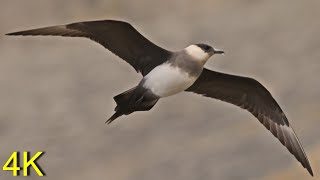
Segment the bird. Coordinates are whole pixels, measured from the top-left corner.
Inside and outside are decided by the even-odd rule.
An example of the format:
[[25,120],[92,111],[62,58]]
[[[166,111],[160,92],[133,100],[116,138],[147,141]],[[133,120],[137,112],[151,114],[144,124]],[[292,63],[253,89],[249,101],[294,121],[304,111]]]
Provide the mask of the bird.
[[270,131],[307,170],[312,177],[313,173],[311,166],[304,150],[291,124],[277,102],[266,88],[256,80],[252,78],[222,73],[205,68],[204,66],[211,56],[216,55],[223,54],[223,51],[216,49],[209,45],[201,43],[190,45],[179,51],[170,51],[159,46],[153,43],[140,33],[128,22],[117,20],[94,20],[40,28],[10,33],[6,34],[12,36],[22,35],[23,36],[54,36],[77,37],[88,38],[100,44],[117,56],[128,63],[139,73],[143,76],[140,82],[134,87],[122,93],[117,95],[113,98],[116,103],[115,112],[105,123],[109,124],[119,117],[124,115],[128,115],[137,111],[148,111],[153,108],[159,99],[174,95],[185,91],[198,94],[202,96],[219,100],[238,106],[248,111],[259,120],[261,124]]

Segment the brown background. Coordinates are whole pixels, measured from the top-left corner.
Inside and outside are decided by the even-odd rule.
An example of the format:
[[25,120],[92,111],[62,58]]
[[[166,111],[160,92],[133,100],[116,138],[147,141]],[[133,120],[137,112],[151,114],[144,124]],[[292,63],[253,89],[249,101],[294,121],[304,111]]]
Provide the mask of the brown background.
[[[0,160],[1,167],[13,151],[46,151],[45,155],[38,161],[47,174],[44,178],[37,177],[33,170],[30,178],[21,177],[17,179],[53,179],[73,180],[96,179],[121,180],[206,179],[228,180],[238,179],[312,179],[288,151],[249,113],[231,105],[185,93],[161,100],[150,112],[134,114],[117,120],[108,127],[103,123],[113,113],[114,103],[112,97],[137,84],[141,77],[132,68],[97,44],[80,38],[36,37],[5,37],[5,33],[32,28],[87,20],[116,19],[129,21],[140,31],[154,42],[171,50],[179,50],[193,43],[207,43],[224,50],[227,55],[213,58],[206,64],[207,68],[234,74],[253,77],[261,82],[270,90],[294,125],[296,131],[307,153],[315,174],[315,179],[320,179],[320,118],[320,61],[320,1],[316,0],[251,0],[233,1],[229,0],[177,1],[145,1],[55,0],[1,0],[0,15]],[[14,179],[9,172],[0,171],[0,179]]]

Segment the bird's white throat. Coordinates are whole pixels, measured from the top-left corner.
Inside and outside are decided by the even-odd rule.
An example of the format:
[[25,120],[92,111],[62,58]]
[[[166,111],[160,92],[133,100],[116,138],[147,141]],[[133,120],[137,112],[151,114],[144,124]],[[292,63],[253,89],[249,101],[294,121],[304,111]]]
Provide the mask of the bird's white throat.
[[187,54],[190,55],[193,59],[194,60],[204,63],[210,58],[210,55],[206,52],[201,49],[201,48],[196,45],[191,45],[189,46],[184,49]]

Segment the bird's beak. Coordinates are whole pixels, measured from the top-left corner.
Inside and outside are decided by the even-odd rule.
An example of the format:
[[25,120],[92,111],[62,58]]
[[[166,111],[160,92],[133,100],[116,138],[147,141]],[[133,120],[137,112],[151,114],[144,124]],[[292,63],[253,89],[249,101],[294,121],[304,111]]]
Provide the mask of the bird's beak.
[[224,51],[220,50],[214,49],[214,54],[224,54]]

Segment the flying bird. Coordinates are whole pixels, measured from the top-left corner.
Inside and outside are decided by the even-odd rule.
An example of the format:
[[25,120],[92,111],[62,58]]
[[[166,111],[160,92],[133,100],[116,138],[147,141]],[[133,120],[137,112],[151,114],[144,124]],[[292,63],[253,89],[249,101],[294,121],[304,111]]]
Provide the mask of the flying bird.
[[25,36],[29,35],[34,36],[41,35],[45,36],[49,35],[56,36],[79,37],[88,38],[100,44],[131,65],[136,71],[141,73],[143,77],[141,81],[134,87],[114,97],[116,103],[115,112],[107,121],[108,124],[123,115],[128,115],[136,111],[148,111],[157,103],[160,98],[164,98],[184,91],[196,93],[206,97],[213,98],[233,104],[247,110],[257,118],[295,157],[309,173],[313,176],[312,169],[302,146],[288,120],[278,104],[267,89],[257,81],[251,78],[232,75],[221,73],[204,68],[205,64],[211,56],[225,53],[205,44],[195,44],[188,46],[180,51],[173,52],[160,47],[151,42],[136,30],[133,26],[126,22],[113,20],[102,20],[100,21],[94,21],[80,22],[64,25],[53,26],[11,33],[5,35],[21,35]]

